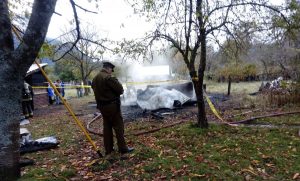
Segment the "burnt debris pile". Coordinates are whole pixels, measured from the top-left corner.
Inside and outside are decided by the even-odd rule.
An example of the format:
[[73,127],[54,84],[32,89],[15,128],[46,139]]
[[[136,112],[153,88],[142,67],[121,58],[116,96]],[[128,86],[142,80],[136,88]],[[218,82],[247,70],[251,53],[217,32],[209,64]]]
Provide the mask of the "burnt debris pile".
[[[184,83],[173,84],[163,85],[149,85],[142,89],[134,89],[130,88],[130,92],[131,98],[125,97],[122,103],[122,110],[123,116],[125,121],[133,121],[139,118],[143,118],[150,117],[157,120],[163,120],[165,116],[180,114],[181,110],[196,105],[196,101],[192,82],[188,82]],[[209,96],[214,103],[227,100],[226,96],[217,94],[212,94],[214,95]],[[130,100],[130,104],[126,103],[124,105],[124,100]],[[133,96],[136,99],[132,99]]]

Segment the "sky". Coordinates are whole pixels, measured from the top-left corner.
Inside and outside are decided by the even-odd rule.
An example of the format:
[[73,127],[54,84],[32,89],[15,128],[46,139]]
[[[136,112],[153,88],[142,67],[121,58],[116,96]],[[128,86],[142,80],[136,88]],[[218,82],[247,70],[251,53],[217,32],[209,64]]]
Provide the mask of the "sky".
[[[83,0],[75,2],[78,3],[82,3],[81,6],[89,10],[97,12],[97,14],[86,12],[79,9],[77,10],[80,18],[81,24],[84,28],[85,25],[93,26],[97,32],[98,30],[100,38],[108,38],[114,40],[119,40],[123,38],[129,38],[127,39],[142,37],[146,30],[151,30],[151,24],[147,23],[144,19],[140,18],[132,12],[133,10],[128,3],[123,0],[100,0],[98,9],[96,8],[95,3],[86,3],[89,1]],[[69,1],[65,0],[58,0],[55,11],[61,15],[54,14],[52,17],[47,36],[50,38],[55,38],[62,34],[67,27],[71,27],[69,22],[73,19],[73,12],[70,5]],[[72,27],[76,27],[73,24]]]

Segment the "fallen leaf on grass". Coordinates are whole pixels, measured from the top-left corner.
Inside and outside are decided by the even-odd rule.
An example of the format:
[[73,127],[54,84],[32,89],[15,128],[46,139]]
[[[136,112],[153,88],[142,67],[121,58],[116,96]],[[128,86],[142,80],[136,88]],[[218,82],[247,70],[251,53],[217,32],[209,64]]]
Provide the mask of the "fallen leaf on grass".
[[275,165],[271,163],[266,163],[266,166],[273,168],[275,168]]
[[299,173],[295,173],[293,177],[293,181],[294,180],[298,178],[300,178],[299,176],[300,174]]
[[60,178],[66,180],[64,181],[68,181],[68,179],[62,176],[60,176],[56,173],[52,173],[54,177],[55,175],[56,178]]
[[200,156],[196,156],[196,158],[195,158],[197,162],[203,162],[204,158],[202,155],[198,155]]
[[259,164],[260,161],[258,160],[252,160],[251,163],[255,165]]
[[66,165],[62,165],[60,171],[62,172],[66,169]]
[[261,157],[264,159],[272,158],[270,156],[262,154]]
[[174,177],[182,175],[184,172],[184,170],[182,169],[174,171],[173,172],[172,177]]
[[163,153],[163,150],[161,150],[158,156],[160,159]]
[[162,176],[157,178],[159,180],[166,180],[167,178],[167,176]]
[[228,161],[230,165],[236,165],[237,163],[237,161],[235,160],[230,160]]
[[245,178],[246,181],[250,181],[251,180],[251,176],[250,175],[246,175]]
[[207,176],[204,174],[200,174],[202,175],[198,174],[190,173],[189,176],[192,177],[196,177],[201,178]]
[[242,169],[241,172],[248,172],[256,176],[258,176],[258,174],[257,174],[253,171],[249,169]]
[[91,177],[95,176],[95,174],[91,172],[89,172],[88,171],[87,176]]
[[99,180],[108,180],[112,178],[112,176],[100,176]]
[[88,167],[92,165],[93,165],[101,159],[95,159],[90,162],[85,164],[85,166],[89,166]]

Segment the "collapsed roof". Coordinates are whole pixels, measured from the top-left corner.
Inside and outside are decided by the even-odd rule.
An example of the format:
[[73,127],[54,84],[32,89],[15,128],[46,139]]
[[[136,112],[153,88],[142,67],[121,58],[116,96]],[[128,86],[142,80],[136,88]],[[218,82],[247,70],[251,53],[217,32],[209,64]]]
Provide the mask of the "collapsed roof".
[[[35,63],[31,65],[26,74],[26,76],[28,76],[34,73],[39,71],[39,66],[38,68],[37,63],[36,65]],[[39,64],[42,68],[48,65],[47,63],[42,63],[40,64]]]

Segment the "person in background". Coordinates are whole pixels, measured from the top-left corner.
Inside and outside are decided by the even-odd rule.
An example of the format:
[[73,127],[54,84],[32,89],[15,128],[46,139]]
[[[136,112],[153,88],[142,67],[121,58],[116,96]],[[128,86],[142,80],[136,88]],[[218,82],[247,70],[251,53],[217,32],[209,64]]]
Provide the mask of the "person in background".
[[81,85],[78,81],[76,84],[77,97],[79,98],[82,97],[82,92]]
[[82,80],[80,86],[81,87],[80,92],[82,98],[84,95],[84,82]]
[[47,91],[48,97],[49,105],[52,105],[54,101],[54,94],[55,96],[53,88],[51,86],[49,82],[48,85]]
[[92,82],[92,86],[97,104],[97,107],[100,111],[103,117],[103,130],[104,140],[105,154],[107,155],[114,151],[113,144],[114,146],[113,135],[113,129],[116,135],[118,148],[120,153],[128,153],[133,151],[135,149],[127,147],[124,136],[124,126],[123,119],[121,113],[121,107],[120,96],[124,91],[122,86],[116,78],[112,77],[112,73],[115,66],[109,62],[104,62],[101,72],[97,74],[94,78]]
[[65,85],[63,81],[61,81],[61,94],[63,98],[65,95]]
[[[59,79],[57,81],[56,79],[55,85],[57,90],[61,95],[61,83]],[[59,95],[57,95],[55,96],[56,104],[57,105],[61,104],[61,101]]]
[[32,97],[31,94],[29,86],[30,86],[29,84],[24,81],[24,83],[22,91],[22,107],[23,113],[26,119],[30,118],[28,117],[33,117],[33,110],[31,106]]
[[32,86],[29,84],[29,88],[32,99],[30,102],[33,112],[34,110],[34,94]]

